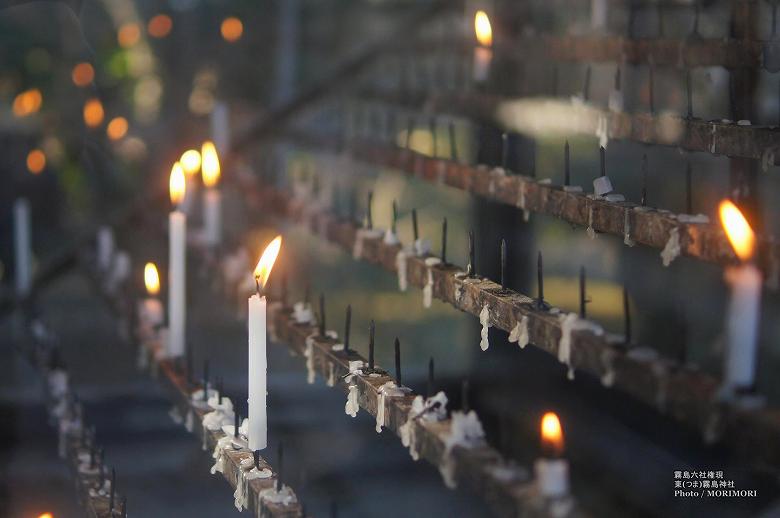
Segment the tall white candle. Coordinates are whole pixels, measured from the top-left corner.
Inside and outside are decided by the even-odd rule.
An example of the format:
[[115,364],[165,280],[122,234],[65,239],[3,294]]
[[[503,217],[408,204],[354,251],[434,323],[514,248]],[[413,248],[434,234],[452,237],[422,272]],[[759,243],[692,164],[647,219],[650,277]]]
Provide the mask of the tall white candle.
[[253,451],[264,449],[267,445],[267,368],[266,337],[267,333],[266,298],[261,292],[268,280],[271,270],[280,250],[282,238],[278,235],[265,249],[255,269],[254,274],[257,287],[257,293],[249,298],[248,307],[248,385],[249,429],[248,433],[249,449]]
[[169,357],[176,357],[184,355],[185,341],[186,310],[185,306],[186,288],[186,215],[178,209],[178,205],[183,199],[186,187],[184,173],[180,164],[176,161],[171,172],[170,183],[171,202],[177,207],[169,214],[169,294],[168,307],[169,323],[167,352]]
[[98,231],[97,236],[97,260],[99,269],[104,272],[110,268],[112,259],[114,254],[114,235],[111,228],[107,226],[101,226]]
[[221,240],[221,195],[217,186],[220,176],[220,167],[218,155],[215,145],[212,142],[208,141],[203,144],[201,153],[202,163],[201,167],[203,183],[206,188],[203,201],[204,211],[204,240],[207,245],[214,246],[219,244]]
[[727,317],[727,348],[724,360],[723,386],[728,391],[753,388],[755,381],[758,340],[758,333],[762,279],[761,271],[752,263],[755,246],[755,234],[739,208],[727,199],[720,203],[719,210],[720,219],[726,234],[736,254],[743,263],[726,269],[725,278],[731,289],[731,296]]
[[31,225],[30,206],[28,200],[24,198],[20,198],[15,201],[13,210],[14,216],[14,237],[15,259],[15,284],[16,294],[21,297],[25,297],[29,294],[31,287],[32,251],[31,250]]
[[492,27],[488,16],[485,11],[479,10],[475,15],[474,22],[475,34],[479,45],[474,49],[472,74],[473,78],[476,82],[483,82],[488,79],[490,67],[493,58],[492,43]]

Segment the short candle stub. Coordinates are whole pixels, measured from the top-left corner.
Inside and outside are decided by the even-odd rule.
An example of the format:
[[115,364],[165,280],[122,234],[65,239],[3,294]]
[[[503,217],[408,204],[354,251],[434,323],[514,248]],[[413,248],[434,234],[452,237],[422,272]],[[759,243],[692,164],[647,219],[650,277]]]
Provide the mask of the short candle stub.
[[546,412],[542,418],[541,423],[541,443],[542,455],[535,463],[534,467],[537,486],[543,497],[550,498],[561,498],[568,494],[569,486],[568,463],[563,457],[563,432],[557,415],[552,412]]

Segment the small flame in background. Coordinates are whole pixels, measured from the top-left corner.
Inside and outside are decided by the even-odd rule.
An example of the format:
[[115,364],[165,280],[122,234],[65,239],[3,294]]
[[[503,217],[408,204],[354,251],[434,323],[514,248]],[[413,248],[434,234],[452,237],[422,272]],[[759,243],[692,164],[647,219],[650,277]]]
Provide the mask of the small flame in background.
[[145,286],[147,290],[148,294],[153,296],[158,294],[160,290],[160,281],[158,271],[156,266],[153,262],[149,262],[145,264],[144,273],[144,278]]
[[184,171],[187,175],[193,175],[197,173],[201,167],[201,156],[200,152],[194,149],[191,149],[184,152],[181,157],[179,161],[183,167]]
[[746,218],[734,203],[726,199],[719,204],[719,214],[721,222],[730,243],[736,254],[741,260],[746,261],[753,257],[755,246],[755,235]]
[[280,251],[282,240],[282,236],[278,235],[265,249],[260,258],[254,271],[254,276],[262,289],[265,286],[267,282],[276,259]]
[[208,188],[214,187],[217,183],[220,177],[220,163],[215,145],[211,141],[207,141],[202,144],[201,156],[202,164],[201,162],[202,177],[204,185]]
[[541,422],[541,434],[543,450],[552,452],[555,457],[562,455],[564,447],[564,439],[561,425],[558,416],[553,412],[548,412],[543,415]]
[[172,168],[170,176],[169,187],[170,197],[172,204],[177,205],[183,201],[186,191],[186,183],[183,168],[179,162],[175,162]]
[[488,16],[486,12],[482,10],[480,10],[475,13],[474,23],[476,38],[481,45],[487,47],[492,46],[492,41],[493,41],[491,24]]

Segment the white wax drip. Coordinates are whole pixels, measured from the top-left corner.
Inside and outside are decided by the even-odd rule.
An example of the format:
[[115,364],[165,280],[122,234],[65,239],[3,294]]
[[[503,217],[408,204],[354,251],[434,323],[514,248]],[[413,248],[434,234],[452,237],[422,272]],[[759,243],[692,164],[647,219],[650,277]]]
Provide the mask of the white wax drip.
[[521,349],[526,347],[529,342],[529,334],[528,325],[529,319],[527,315],[523,315],[519,321],[516,324],[510,333],[509,338],[509,343],[517,343]]
[[184,424],[185,428],[188,432],[192,432],[194,429],[194,415],[192,411],[193,410],[188,410]]
[[376,425],[375,429],[377,433],[381,433],[382,429],[386,422],[385,415],[385,401],[386,397],[395,397],[402,396],[410,390],[403,387],[399,388],[394,381],[388,381],[379,388],[379,393],[377,403]]
[[452,452],[455,447],[471,448],[484,443],[485,434],[481,423],[476,413],[473,410],[465,414],[459,411],[453,412],[451,422],[449,434],[444,438],[445,447],[439,469],[446,487],[453,489],[456,487],[455,473],[456,471],[456,463]]
[[488,337],[489,331],[488,331],[491,326],[490,321],[490,313],[487,303],[482,309],[479,316],[481,325],[481,334],[480,347],[482,351],[486,351],[489,347],[489,339]]
[[216,461],[210,470],[210,474],[224,473],[224,449],[231,445],[232,437],[227,434],[219,439],[215,445],[212,455],[212,458]]
[[681,251],[680,242],[679,229],[675,227],[670,230],[668,241],[660,254],[664,266],[667,267],[671,264],[671,262],[679,256]]
[[176,406],[172,406],[168,413],[169,416],[175,424],[179,425],[183,423],[183,418],[180,409]]
[[259,496],[262,501],[276,504],[287,505],[296,502],[296,498],[291,489],[284,484],[280,491],[278,491],[273,487],[260,491]]
[[524,211],[526,210],[526,199],[525,190],[526,182],[524,181],[520,183],[517,201],[516,206]]
[[305,344],[306,344],[304,355],[306,359],[307,377],[307,384],[314,384],[316,379],[316,375],[314,363],[314,350],[313,352],[314,339],[317,334],[315,333],[306,338]]
[[429,253],[431,249],[431,242],[427,239],[419,238],[414,242],[413,247],[415,255],[419,256],[423,256]]
[[604,349],[601,354],[601,359],[604,366],[604,374],[602,375],[600,380],[603,386],[608,388],[613,386],[615,378],[614,362],[615,352],[610,349]]
[[353,247],[353,258],[357,259],[361,259],[363,255],[364,245],[364,240],[369,239],[377,239],[383,237],[383,231],[378,229],[367,229],[363,228],[357,230]]
[[293,308],[293,318],[297,324],[310,324],[314,321],[314,317],[313,312],[311,308],[311,303],[301,302],[294,303]]
[[[272,477],[271,469],[265,468],[258,470],[254,467],[247,471],[244,471],[244,466],[242,460],[242,469],[239,474],[239,479],[236,485],[236,489],[234,493],[235,506],[239,512],[248,507],[248,481],[254,479],[266,479]],[[253,462],[252,457],[247,459]]]
[[590,321],[581,318],[575,313],[568,313],[566,314],[560,314],[558,318],[561,325],[561,338],[558,347],[558,358],[560,362],[566,364],[568,368],[567,376],[570,380],[574,378],[574,370],[571,364],[572,331],[588,330],[597,335],[603,335],[603,329],[599,326]]
[[446,408],[447,402],[447,396],[441,391],[434,396],[426,400],[420,395],[416,396],[412,403],[412,408],[405,423],[399,429],[403,446],[408,448],[411,456],[415,461],[419,459],[419,455],[416,445],[416,436],[415,421],[419,419],[426,421],[440,421],[446,418],[447,412]]
[[399,290],[402,292],[406,291],[408,287],[407,274],[407,262],[406,260],[407,256],[406,251],[402,249],[403,250],[399,250],[396,256],[396,266]]
[[328,364],[329,371],[328,372],[328,377],[326,383],[327,387],[331,387],[335,386],[335,370],[334,365],[332,362]]
[[586,231],[587,236],[591,239],[595,239],[596,233],[592,226],[593,222],[593,207],[592,203],[588,203],[588,225]]
[[384,244],[389,245],[396,245],[401,244],[396,234],[390,229],[385,231],[383,239]]
[[626,208],[624,212],[624,244],[628,246],[633,247],[635,244],[634,240],[631,237],[630,214],[630,209]]
[[431,307],[432,301],[434,280],[433,278],[432,267],[442,262],[438,257],[429,257],[424,260],[427,267],[427,282],[423,289],[423,307],[427,309]]
[[354,418],[357,414],[359,410],[358,397],[358,386],[352,383],[349,387],[349,391],[346,404],[345,405],[345,413],[350,416]]

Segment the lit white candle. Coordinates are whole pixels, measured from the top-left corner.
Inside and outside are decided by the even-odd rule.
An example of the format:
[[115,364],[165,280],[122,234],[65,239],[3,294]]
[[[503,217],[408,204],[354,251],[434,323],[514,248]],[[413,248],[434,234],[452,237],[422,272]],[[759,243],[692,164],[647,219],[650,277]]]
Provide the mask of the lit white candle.
[[534,464],[537,488],[544,497],[551,498],[558,498],[567,495],[569,490],[569,471],[568,462],[562,457],[564,445],[562,429],[557,415],[552,412],[546,412],[543,417],[541,423],[541,435],[543,455]]
[[248,433],[249,449],[253,451],[265,449],[267,445],[267,371],[266,334],[267,327],[266,314],[267,303],[262,291],[268,280],[271,270],[280,250],[282,240],[282,236],[277,236],[265,249],[254,271],[257,293],[250,297],[248,303],[248,385],[249,429]]
[[112,259],[114,254],[114,235],[112,229],[107,226],[103,226],[98,229],[97,238],[97,260],[99,269],[104,272],[108,271],[111,266]]
[[169,290],[168,311],[169,319],[168,342],[167,352],[169,357],[176,357],[184,355],[186,312],[185,306],[186,288],[186,216],[178,207],[184,197],[186,191],[184,170],[177,161],[172,168],[170,179],[170,196],[175,208],[169,215],[169,272],[168,276]]
[[223,155],[229,151],[230,141],[229,110],[227,103],[223,101],[216,101],[211,114],[210,122],[211,136],[217,148]]
[[735,252],[742,262],[739,266],[730,267],[725,270],[725,278],[731,289],[731,296],[727,317],[727,348],[725,359],[723,386],[728,392],[754,388],[757,353],[757,340],[762,282],[762,274],[752,261],[755,247],[755,235],[748,222],[738,208],[730,200],[725,200],[720,203],[719,212],[722,225]]
[[203,183],[206,188],[205,191],[203,201],[204,230],[203,235],[205,244],[211,246],[215,246],[219,244],[221,240],[221,194],[217,186],[220,176],[220,165],[218,155],[215,146],[212,142],[208,141],[203,144],[201,154],[202,161],[201,166]]
[[29,294],[31,286],[31,271],[32,263],[31,240],[31,225],[30,206],[28,200],[24,198],[20,198],[15,201],[13,210],[14,216],[14,237],[15,259],[15,284],[16,294],[20,297],[24,297]]
[[487,80],[493,56],[492,45],[492,27],[488,16],[485,11],[479,10],[475,15],[474,24],[476,37],[479,45],[474,48],[473,59],[473,79],[477,82],[483,82]]
[[142,301],[139,310],[139,317],[143,326],[153,328],[163,323],[164,316],[162,303],[157,296],[160,290],[160,283],[158,270],[154,263],[149,262],[145,264],[144,273],[144,281],[148,296]]

